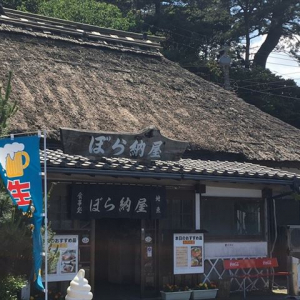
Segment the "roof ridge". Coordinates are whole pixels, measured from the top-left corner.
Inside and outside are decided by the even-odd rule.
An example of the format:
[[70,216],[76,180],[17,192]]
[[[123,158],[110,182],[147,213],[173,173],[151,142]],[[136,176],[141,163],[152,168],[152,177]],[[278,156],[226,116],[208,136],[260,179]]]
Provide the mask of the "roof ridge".
[[5,15],[0,15],[0,23],[7,24],[13,26],[20,27],[29,31],[40,32],[50,35],[66,35],[80,39],[95,41],[101,41],[109,45],[121,45],[124,47],[137,47],[149,50],[153,52],[158,52],[161,48],[160,43],[163,39],[163,38],[136,33],[107,28],[81,23],[46,16],[25,12],[5,8]]

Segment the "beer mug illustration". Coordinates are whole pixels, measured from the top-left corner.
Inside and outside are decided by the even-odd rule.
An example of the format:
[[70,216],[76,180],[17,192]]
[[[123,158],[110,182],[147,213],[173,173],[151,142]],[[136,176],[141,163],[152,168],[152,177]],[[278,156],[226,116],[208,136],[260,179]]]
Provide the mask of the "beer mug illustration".
[[[25,170],[28,166],[30,162],[30,158],[27,152],[23,151],[20,151],[15,153],[13,159],[12,159],[10,155],[7,155],[6,164],[6,169],[7,177],[19,177],[24,175],[24,168]],[[23,163],[23,156],[25,160],[24,165]]]

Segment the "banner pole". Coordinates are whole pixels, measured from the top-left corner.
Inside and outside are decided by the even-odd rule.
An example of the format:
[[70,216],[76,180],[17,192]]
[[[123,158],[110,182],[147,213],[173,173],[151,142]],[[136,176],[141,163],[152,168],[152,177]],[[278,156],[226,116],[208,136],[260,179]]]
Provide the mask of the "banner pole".
[[48,300],[48,266],[47,262],[48,258],[48,223],[47,204],[47,178],[47,165],[46,163],[47,159],[47,155],[46,150],[47,152],[46,143],[46,137],[47,133],[45,129],[43,132],[44,138],[44,196],[45,202],[44,200],[45,209],[44,207],[45,215],[45,300]]

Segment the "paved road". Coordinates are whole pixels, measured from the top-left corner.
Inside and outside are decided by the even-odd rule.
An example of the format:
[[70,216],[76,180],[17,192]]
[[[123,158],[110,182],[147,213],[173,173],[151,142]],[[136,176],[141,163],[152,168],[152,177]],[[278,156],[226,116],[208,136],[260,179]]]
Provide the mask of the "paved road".
[[[292,300],[296,300],[294,299],[300,300],[300,296],[294,297],[296,296],[291,296],[287,295],[287,292],[283,290],[284,291],[267,292],[251,292],[246,294],[246,300]],[[229,300],[243,300],[243,293],[232,293],[230,296]]]
[[[246,300],[300,300],[300,296],[296,297],[287,295],[287,291],[285,290],[278,290],[280,291],[268,292],[263,292],[259,291],[255,292],[248,292],[246,295]],[[140,298],[138,297],[128,297],[124,296],[124,297],[120,296],[116,298],[102,297],[104,296],[100,297],[95,296],[93,300],[140,300]],[[243,294],[244,293],[241,292],[237,293],[231,293],[229,298],[227,299],[222,299],[218,298],[215,300],[244,300]],[[144,300],[162,300],[160,299],[162,298],[159,297],[155,298],[147,298]]]
[[[246,296],[246,300],[300,300],[300,296],[296,297],[289,296],[286,294],[254,294],[248,293]],[[230,295],[230,298],[226,299],[222,299],[218,298],[214,300],[244,300],[243,293],[235,293]],[[126,298],[120,299],[122,298],[114,299],[103,298],[99,298],[95,297],[97,298],[93,298],[93,300],[140,300],[140,298]],[[157,298],[149,299],[145,298],[148,300],[161,300],[161,298]]]

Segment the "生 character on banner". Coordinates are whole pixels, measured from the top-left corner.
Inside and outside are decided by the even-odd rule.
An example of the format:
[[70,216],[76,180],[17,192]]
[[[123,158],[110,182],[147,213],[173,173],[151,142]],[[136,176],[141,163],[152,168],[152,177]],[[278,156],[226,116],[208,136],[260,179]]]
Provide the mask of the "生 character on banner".
[[33,245],[34,267],[34,281],[37,288],[44,291],[41,275],[41,266],[42,260],[41,253],[43,252],[42,247],[41,229],[43,217],[43,206],[42,185],[40,161],[39,148],[39,142],[40,138],[37,136],[31,136],[29,137],[20,137],[13,140],[9,139],[4,139],[0,140],[0,162],[1,166],[0,170],[0,174],[4,184],[14,204],[25,213],[29,211],[31,204],[33,207],[33,214],[32,218],[33,230]]

